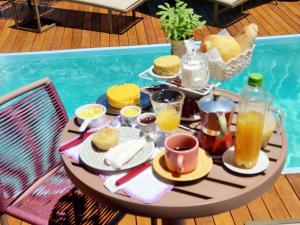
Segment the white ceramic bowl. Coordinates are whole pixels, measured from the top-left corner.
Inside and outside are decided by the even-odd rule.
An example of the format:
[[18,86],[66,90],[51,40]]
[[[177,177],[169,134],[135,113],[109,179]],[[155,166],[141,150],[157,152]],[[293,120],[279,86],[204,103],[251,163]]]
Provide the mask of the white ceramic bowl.
[[[96,127],[101,124],[104,120],[106,112],[106,107],[102,105],[98,104],[86,104],[76,109],[75,113],[79,124],[81,126],[85,120],[89,120],[88,127],[92,128],[95,127]],[[102,111],[97,116],[90,118],[84,118],[81,116],[80,115],[81,112],[89,109],[94,107],[101,108]]]
[[[136,120],[137,118],[141,113],[141,108],[137,106],[131,105],[130,106],[126,106],[121,109],[120,111],[122,122],[128,123],[131,126],[135,124],[136,124]],[[130,110],[134,110],[137,112],[134,114],[127,114],[126,112],[130,111]]]

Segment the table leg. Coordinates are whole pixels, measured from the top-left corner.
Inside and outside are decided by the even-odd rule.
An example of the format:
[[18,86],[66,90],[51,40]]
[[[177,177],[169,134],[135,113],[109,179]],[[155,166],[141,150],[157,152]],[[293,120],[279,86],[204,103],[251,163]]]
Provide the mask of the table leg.
[[186,225],[185,220],[186,219],[162,219],[162,225]]
[[155,218],[151,217],[151,225],[157,225],[157,218]]

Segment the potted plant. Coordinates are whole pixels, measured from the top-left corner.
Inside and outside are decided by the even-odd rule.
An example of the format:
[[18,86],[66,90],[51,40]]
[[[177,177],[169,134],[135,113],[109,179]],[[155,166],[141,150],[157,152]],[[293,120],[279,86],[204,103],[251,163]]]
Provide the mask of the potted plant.
[[171,7],[168,3],[166,3],[157,7],[161,10],[156,13],[159,17],[164,32],[167,37],[171,42],[172,53],[181,57],[186,51],[186,40],[191,39],[194,33],[193,33],[195,29],[200,29],[204,25],[206,21],[200,21],[201,16],[194,13],[194,10],[191,8],[187,8],[187,4],[180,0],[175,0],[175,7]]

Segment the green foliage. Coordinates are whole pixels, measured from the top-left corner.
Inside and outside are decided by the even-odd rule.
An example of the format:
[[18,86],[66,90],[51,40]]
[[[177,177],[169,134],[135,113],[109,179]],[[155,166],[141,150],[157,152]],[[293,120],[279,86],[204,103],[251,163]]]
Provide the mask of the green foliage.
[[187,39],[192,37],[194,29],[200,29],[204,25],[206,21],[200,21],[201,16],[195,14],[193,8],[187,8],[187,4],[180,0],[176,0],[175,7],[171,7],[168,3],[166,3],[157,7],[161,10],[156,13],[160,17],[160,21],[164,31],[168,38],[174,41],[179,41]]

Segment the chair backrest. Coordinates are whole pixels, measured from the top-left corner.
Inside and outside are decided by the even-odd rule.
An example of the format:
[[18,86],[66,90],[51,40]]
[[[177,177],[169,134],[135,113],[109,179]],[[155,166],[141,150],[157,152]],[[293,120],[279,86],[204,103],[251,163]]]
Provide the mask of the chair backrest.
[[0,211],[12,202],[38,179],[51,170],[60,164],[60,156],[58,152],[58,147],[62,131],[68,119],[65,109],[52,83],[47,77],[41,80],[26,86],[0,98],[0,179]]

